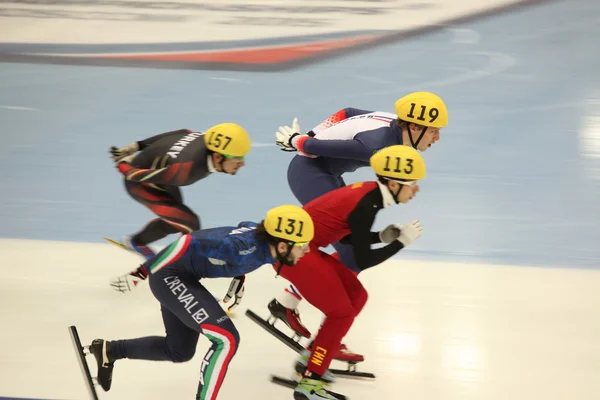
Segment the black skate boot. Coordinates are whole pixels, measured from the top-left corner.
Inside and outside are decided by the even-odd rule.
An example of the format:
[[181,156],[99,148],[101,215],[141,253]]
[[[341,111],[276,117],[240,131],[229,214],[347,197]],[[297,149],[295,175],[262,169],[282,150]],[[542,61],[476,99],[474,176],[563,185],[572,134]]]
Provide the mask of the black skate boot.
[[273,317],[281,320],[291,329],[299,336],[310,338],[311,334],[309,330],[304,326],[300,319],[298,311],[294,309],[289,309],[285,307],[275,299],[274,299],[268,304],[268,308]]
[[115,360],[110,355],[110,342],[100,339],[94,339],[89,347],[89,351],[93,354],[97,362],[97,380],[104,391],[110,391],[112,380],[112,374]]

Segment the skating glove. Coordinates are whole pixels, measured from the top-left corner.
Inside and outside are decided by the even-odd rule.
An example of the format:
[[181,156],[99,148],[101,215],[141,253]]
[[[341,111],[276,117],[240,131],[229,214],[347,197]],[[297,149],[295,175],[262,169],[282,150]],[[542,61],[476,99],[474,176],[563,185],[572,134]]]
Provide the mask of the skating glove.
[[289,126],[280,126],[278,132],[276,132],[276,144],[280,147],[282,151],[287,151],[292,152],[297,151],[300,155],[312,158],[316,158],[316,156],[312,156],[305,153],[300,150],[302,146],[302,142],[310,137],[309,135],[301,134],[301,129],[297,118],[294,118],[291,129]]
[[137,269],[127,274],[118,277],[111,280],[110,283],[114,290],[124,293],[129,292],[136,288],[139,283],[147,278],[148,274],[144,268],[141,266]]
[[379,232],[379,237],[381,242],[387,244],[391,243],[395,240],[400,236],[400,232],[401,226],[400,224],[391,224]]
[[244,282],[245,284],[245,275],[244,275],[233,278],[231,282],[228,291],[223,299],[223,303],[227,303],[231,298],[235,298],[235,301],[228,307],[227,311],[231,312],[232,310],[240,304],[244,294],[245,287]]
[[397,240],[399,241],[406,247],[411,244],[411,243],[422,235],[423,231],[420,221],[415,220],[411,222],[400,226],[400,234]]
[[110,148],[111,158],[117,163],[122,161],[126,157],[134,154],[139,150],[139,146],[138,142],[133,142],[121,148],[117,148],[115,145]]

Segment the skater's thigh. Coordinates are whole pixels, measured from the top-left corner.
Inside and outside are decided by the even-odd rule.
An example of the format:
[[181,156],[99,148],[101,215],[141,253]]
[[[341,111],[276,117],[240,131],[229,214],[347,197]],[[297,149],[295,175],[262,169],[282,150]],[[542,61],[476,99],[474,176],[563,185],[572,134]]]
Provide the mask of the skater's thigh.
[[355,254],[354,251],[354,247],[349,243],[345,243],[337,242],[332,244],[332,247],[336,250],[339,259],[346,267],[350,269],[356,273],[360,271],[356,262]]
[[326,172],[317,166],[314,160],[301,156],[295,156],[288,168],[288,184],[294,195],[298,200],[303,205],[328,192],[344,186],[344,181],[338,176]]
[[214,297],[196,278],[189,274],[182,271],[176,263],[162,269],[155,274],[151,274],[149,279],[152,292],[159,302],[185,325],[191,329],[198,333],[202,333],[202,324],[218,324],[222,326],[228,326],[229,319],[222,308]]
[[145,184],[127,181],[125,185],[131,197],[149,209],[163,220],[183,232],[189,232],[200,229],[200,222],[198,217],[189,207],[182,203],[182,197],[179,188],[171,186],[160,188],[155,185]]
[[338,260],[333,257],[326,254],[326,257],[323,257],[324,264],[326,264],[330,269],[334,270],[339,279],[350,298],[355,298],[358,296],[363,296],[367,294],[362,284],[358,278],[358,273],[350,269],[339,260]]
[[126,179],[125,184],[126,191],[133,199],[144,205],[155,204],[173,205],[182,203],[182,197],[179,188],[175,187],[168,187],[163,188],[152,184],[128,181]]
[[294,267],[283,269],[281,275],[292,283],[301,292],[304,299],[327,315],[333,312],[349,312],[353,309],[351,301],[342,280],[337,274],[337,270],[328,266],[329,262],[336,262],[344,268],[348,269],[336,259],[321,251],[311,248],[311,251],[305,255]]
[[166,347],[171,351],[178,355],[177,359],[188,360],[192,358],[195,352],[199,336],[199,331],[187,325],[174,313],[163,304],[161,304],[161,310],[166,336]]

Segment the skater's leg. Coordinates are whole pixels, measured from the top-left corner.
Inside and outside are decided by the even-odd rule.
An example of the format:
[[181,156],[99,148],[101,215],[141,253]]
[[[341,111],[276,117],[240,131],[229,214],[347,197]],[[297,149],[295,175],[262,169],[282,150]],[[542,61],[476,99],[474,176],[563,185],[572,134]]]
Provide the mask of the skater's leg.
[[190,208],[183,204],[181,193],[178,187],[159,187],[155,185],[137,183],[126,181],[125,185],[128,192],[132,198],[145,206],[157,215],[159,218],[153,220],[149,223],[140,231],[131,237],[133,244],[139,246],[144,246],[159,240],[171,234],[180,232],[185,233],[191,232],[200,228],[200,222],[198,217]]
[[[303,205],[328,192],[346,185],[341,177],[328,173],[320,167],[320,161],[300,156],[295,156],[289,164],[287,177],[289,186],[297,200]],[[301,323],[297,309],[302,299],[301,292],[291,283],[287,288],[278,295],[269,305],[271,314],[281,319],[293,330],[300,336],[311,337],[310,331]]]
[[186,362],[192,359],[195,353],[197,343],[199,336],[199,329],[190,328],[165,306],[161,304],[161,310],[166,336],[152,336],[133,339],[110,341],[111,354],[115,360],[124,358],[157,361],[170,361],[176,363]]
[[353,247],[350,243],[346,243],[337,242],[332,245],[336,251],[336,258],[343,264],[352,271],[356,273],[361,272],[357,265],[355,260],[356,260]]
[[330,173],[325,169],[321,167],[321,161],[318,159],[312,159],[301,156],[295,156],[290,163],[288,167],[287,176],[288,184],[292,192],[298,201],[303,205],[324,194],[332,190],[345,186],[343,179],[336,175]]
[[292,268],[282,269],[281,275],[295,285],[302,293],[305,299],[328,316],[314,342],[313,350],[308,363],[309,370],[318,376],[322,376],[339,349],[341,340],[345,335],[367,300],[367,294],[355,275],[333,257],[311,246],[311,251],[304,256],[297,265]]
[[193,277],[180,271],[175,264],[170,264],[154,274],[150,275],[150,286],[153,293],[162,305],[162,312],[166,333],[165,337],[154,336],[136,339],[113,341],[108,343],[108,352],[112,362],[121,358],[131,358],[162,361],[183,362],[190,360],[194,355],[199,334],[204,334],[212,343],[202,362],[200,381],[196,399],[204,400],[215,399],[227,372],[229,364],[239,345],[239,333],[223,309],[208,290]]

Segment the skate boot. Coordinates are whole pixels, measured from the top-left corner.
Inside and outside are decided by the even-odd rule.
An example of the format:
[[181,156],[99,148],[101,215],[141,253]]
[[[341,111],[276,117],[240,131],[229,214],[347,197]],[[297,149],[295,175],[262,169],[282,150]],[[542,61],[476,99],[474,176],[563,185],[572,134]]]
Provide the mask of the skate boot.
[[324,381],[307,377],[304,377],[298,384],[294,391],[294,399],[297,400],[336,400],[336,397],[332,396],[324,387]]
[[115,360],[110,355],[110,342],[100,339],[94,339],[89,347],[89,351],[93,354],[97,362],[97,380],[104,391],[110,391],[112,380],[112,374]]
[[[300,354],[300,356],[295,364],[295,370],[298,374],[303,375],[306,371],[307,366],[309,357],[310,357],[311,351],[304,349]],[[328,370],[327,370],[321,378],[324,383],[330,384],[335,383],[336,379],[335,375]]]
[[354,353],[348,349],[346,345],[342,343],[338,352],[334,358],[337,360],[352,363],[364,362],[364,356],[360,354]]
[[[335,360],[346,362],[353,364],[359,363],[364,361],[364,356],[359,354],[354,353],[348,349],[346,345],[342,343],[338,351],[334,357]],[[312,351],[313,341],[311,341],[307,348],[310,351]]]
[[291,329],[298,335],[303,337],[310,338],[311,334],[309,330],[303,325],[300,319],[298,311],[295,309],[289,309],[280,304],[275,298],[268,304],[268,308],[273,317],[277,318],[281,320]]
[[133,242],[132,237],[128,236],[124,236],[121,243],[126,249],[141,255],[147,260],[155,256],[154,251],[146,245],[137,245]]

